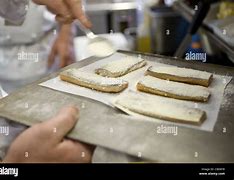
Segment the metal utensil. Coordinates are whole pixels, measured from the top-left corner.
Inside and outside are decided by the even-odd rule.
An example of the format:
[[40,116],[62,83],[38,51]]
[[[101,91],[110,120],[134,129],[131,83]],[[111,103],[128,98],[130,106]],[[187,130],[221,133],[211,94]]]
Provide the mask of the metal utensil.
[[[115,50],[114,46],[111,41],[110,41],[106,38],[99,36],[95,34],[89,29],[85,27],[77,20],[75,23],[85,34],[88,39],[89,39],[88,43],[88,47],[89,51],[91,51],[95,56],[100,57],[106,57],[111,55],[115,53],[116,52],[116,48]],[[97,47],[99,48],[94,48]]]

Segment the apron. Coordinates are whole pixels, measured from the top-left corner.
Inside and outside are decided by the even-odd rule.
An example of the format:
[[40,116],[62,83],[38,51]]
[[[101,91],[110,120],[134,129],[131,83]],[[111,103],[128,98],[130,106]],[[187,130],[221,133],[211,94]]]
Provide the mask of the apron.
[[24,21],[25,16],[27,12],[28,0],[1,0],[0,3],[0,16],[4,17],[6,24],[19,25],[21,25]]
[[10,92],[19,87],[23,86],[36,80],[48,73],[47,65],[47,61],[53,42],[56,37],[57,36],[53,33],[56,26],[55,22],[45,16],[46,12],[48,14],[44,6],[39,6],[31,2],[29,4],[29,9],[24,22],[21,26],[8,26],[4,25],[4,19],[0,19],[0,82],[5,90],[8,92]]

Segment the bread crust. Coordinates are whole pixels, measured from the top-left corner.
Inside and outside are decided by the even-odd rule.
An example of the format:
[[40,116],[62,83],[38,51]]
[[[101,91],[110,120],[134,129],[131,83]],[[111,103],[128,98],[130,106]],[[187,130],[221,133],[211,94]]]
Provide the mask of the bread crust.
[[200,96],[193,97],[180,95],[174,94],[167,92],[159,90],[154,88],[148,87],[144,85],[139,82],[137,85],[137,89],[140,91],[152,94],[168,97],[176,99],[187,100],[192,101],[207,102],[209,98],[209,96],[207,97],[198,97]]
[[114,78],[123,76],[127,74],[143,67],[148,63],[144,60],[143,60],[139,62],[135,64],[134,63],[131,67],[127,67],[124,71],[120,71],[114,72],[110,71],[104,67],[96,69],[95,72],[96,74],[106,77],[110,77]]
[[81,80],[77,78],[67,75],[69,74],[61,73],[60,75],[60,79],[67,82],[74,84],[91,89],[103,92],[112,93],[118,93],[122,91],[128,87],[128,83],[126,81],[121,84],[117,85],[101,85],[93,83],[89,83]]
[[202,110],[194,108],[190,108],[182,104],[174,103],[178,100],[170,99],[165,98],[168,103],[162,102],[165,100],[164,97],[157,96],[151,97],[151,95],[139,93],[139,92],[128,92],[125,94],[123,94],[117,97],[117,98],[113,103],[116,107],[129,114],[133,114],[131,112],[151,117],[173,122],[183,123],[195,125],[200,125],[206,120],[207,116],[206,117],[206,112]]
[[[146,75],[148,75],[156,77],[162,79],[173,81],[181,82],[190,84],[199,85],[207,87],[209,86],[212,80],[213,75],[211,74],[209,78],[207,79],[198,78],[190,77],[184,77],[174,74],[160,73],[152,70],[152,66],[150,67],[149,67],[145,74]],[[181,68],[178,68],[178,72],[180,69]],[[189,72],[189,69],[188,70]]]

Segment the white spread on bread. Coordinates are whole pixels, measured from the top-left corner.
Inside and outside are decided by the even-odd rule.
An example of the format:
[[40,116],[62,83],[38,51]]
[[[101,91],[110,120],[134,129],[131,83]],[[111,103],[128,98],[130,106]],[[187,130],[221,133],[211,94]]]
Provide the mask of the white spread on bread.
[[108,78],[97,75],[93,73],[89,73],[82,71],[81,71],[77,69],[70,69],[66,71],[63,73],[67,73],[70,76],[78,79],[84,82],[90,83],[93,84],[101,85],[110,86],[122,85],[123,83],[127,83],[127,82],[121,79],[117,78]]
[[114,105],[124,111],[127,110],[140,114],[152,117],[171,121],[175,121],[196,124],[200,124],[206,117],[206,115],[204,111],[197,109],[188,107],[183,103],[179,100],[167,98],[159,96],[154,96],[142,93],[129,91],[129,92],[119,95],[114,102]]
[[133,57],[129,56],[126,57],[116,61],[111,62],[107,64],[100,68],[96,69],[96,73],[103,76],[114,77],[119,77],[131,72],[140,68],[146,65],[146,61],[144,59],[140,58]]
[[172,81],[164,80],[155,77],[149,76],[145,76],[138,82],[141,84],[146,87],[161,91],[163,92],[172,94],[180,96],[184,96],[194,98],[198,97],[202,97],[207,100],[210,95],[208,88],[201,86],[182,83]]
[[149,71],[165,74],[174,75],[181,77],[190,78],[203,79],[207,79],[208,81],[212,75],[213,74],[203,71],[202,71],[191,69],[186,68],[172,67],[157,67],[153,66],[149,68]]

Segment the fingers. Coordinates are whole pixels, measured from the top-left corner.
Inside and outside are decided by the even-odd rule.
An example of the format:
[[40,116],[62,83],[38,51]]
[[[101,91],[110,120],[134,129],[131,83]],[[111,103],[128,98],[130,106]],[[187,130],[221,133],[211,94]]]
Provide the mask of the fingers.
[[57,55],[59,58],[59,67],[62,68],[70,64],[70,61],[71,63],[73,59],[71,50],[70,49],[70,42],[64,41],[59,40],[57,39],[54,44],[49,56],[48,61],[48,67],[50,68],[53,64]]
[[70,17],[66,17],[59,15],[56,16],[56,21],[57,21],[63,24],[71,24],[72,23],[74,19]]
[[79,113],[78,109],[76,107],[72,106],[71,106],[69,107],[68,107],[61,109],[57,115],[50,120],[43,123],[44,128],[47,129],[52,130],[50,131],[54,133],[52,137],[53,138],[55,138],[56,143],[62,141],[65,136],[70,132],[77,122],[78,121]]
[[70,50],[70,55],[68,60],[67,65],[69,65],[75,62],[75,57],[73,49]]
[[53,8],[46,6],[48,7],[46,7],[48,11],[49,11],[53,14],[56,15],[57,13],[55,9],[51,9]]
[[66,139],[61,143],[60,144],[58,147],[58,149],[62,150],[60,151],[65,153],[64,154],[62,154],[67,156],[66,159],[70,159],[70,161],[85,163],[90,163],[92,159],[92,157],[95,147],[84,143],[79,143],[81,142]]
[[91,23],[86,16],[84,12],[82,7],[82,3],[81,0],[64,0],[64,1],[67,5],[71,11],[73,15],[74,18],[79,20],[85,27],[90,28],[92,26]]
[[69,65],[72,60],[72,54],[70,46],[73,46],[69,44],[71,43],[69,42],[68,42],[64,45],[66,46],[62,46],[58,53],[59,53],[60,64],[60,68],[62,68],[68,65]]
[[59,64],[60,68],[62,68],[68,65],[69,61],[69,54],[66,53],[68,52],[61,52],[59,56],[60,56],[60,66]]
[[80,0],[33,0],[35,3],[43,5],[47,5],[46,6],[52,13],[56,15],[56,18],[59,22],[64,23],[68,23],[67,20],[72,21],[70,20],[78,19],[85,27],[89,28],[91,27],[91,23],[90,22],[86,16],[83,10],[82,5],[82,1]]
[[55,1],[53,0],[52,2],[51,0],[51,5],[48,6],[51,12],[52,12],[58,16],[64,17],[66,19],[72,19],[73,16],[69,9],[69,7],[61,0],[57,1],[59,0]]
[[50,68],[53,64],[55,60],[56,54],[56,52],[57,54],[56,49],[54,45],[51,50],[50,54],[48,58],[48,67]]

